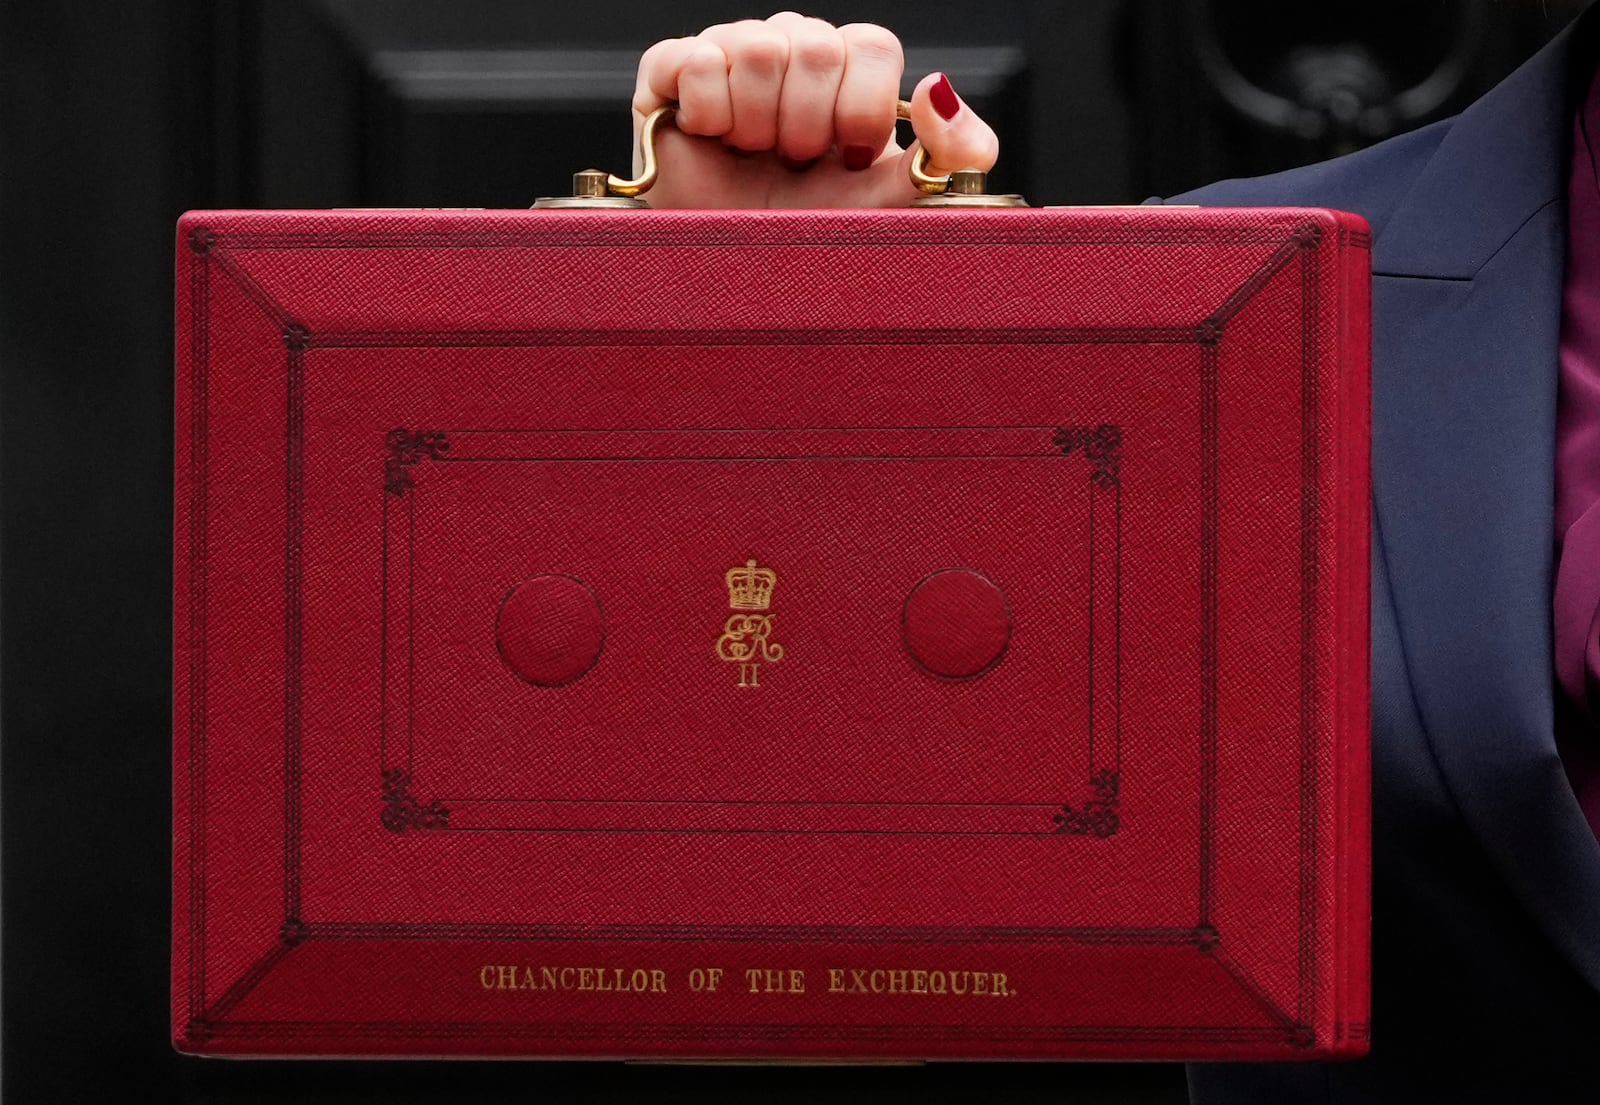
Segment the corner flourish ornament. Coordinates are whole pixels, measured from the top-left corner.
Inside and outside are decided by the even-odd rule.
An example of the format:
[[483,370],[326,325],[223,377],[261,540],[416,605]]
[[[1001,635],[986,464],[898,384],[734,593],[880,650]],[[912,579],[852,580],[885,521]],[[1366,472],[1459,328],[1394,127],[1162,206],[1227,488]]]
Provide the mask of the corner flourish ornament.
[[415,484],[409,469],[424,458],[441,459],[449,449],[449,442],[443,431],[413,432],[403,428],[396,428],[387,433],[386,442],[389,455],[385,467],[385,488],[388,493],[402,496]]
[[1103,769],[1094,773],[1090,783],[1096,795],[1076,810],[1071,804],[1063,805],[1061,812],[1053,816],[1057,834],[1078,835],[1092,835],[1103,839],[1116,834],[1120,828],[1119,803],[1119,776],[1113,769]]
[[1092,480],[1099,486],[1116,487],[1120,481],[1121,430],[1117,425],[1102,424],[1092,427],[1058,427],[1053,436],[1053,442],[1065,456],[1081,449],[1085,457],[1093,465]]
[[436,800],[425,805],[409,793],[412,780],[405,770],[397,768],[383,770],[382,794],[384,806],[379,819],[384,827],[392,832],[403,833],[409,829],[417,830],[448,828],[449,810]]

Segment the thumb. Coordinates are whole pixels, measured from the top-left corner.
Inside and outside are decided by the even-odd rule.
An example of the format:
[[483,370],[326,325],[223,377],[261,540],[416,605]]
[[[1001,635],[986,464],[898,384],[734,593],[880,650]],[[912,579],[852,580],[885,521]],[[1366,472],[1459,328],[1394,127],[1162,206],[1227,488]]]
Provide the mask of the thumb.
[[998,159],[999,141],[992,128],[960,99],[943,73],[933,73],[921,79],[912,95],[910,119],[917,140],[897,156],[881,158],[872,168],[872,206],[902,206],[919,195],[910,178],[910,169],[920,147],[929,151],[928,175],[943,176],[955,170],[969,168],[990,171]]
[[[945,175],[955,170],[969,168],[987,171],[992,169],[998,157],[999,141],[993,130],[957,95],[945,73],[934,73],[925,77],[918,83],[911,100],[911,123],[919,144],[928,150],[930,159],[929,171],[930,175]],[[906,156],[914,155],[915,146]]]

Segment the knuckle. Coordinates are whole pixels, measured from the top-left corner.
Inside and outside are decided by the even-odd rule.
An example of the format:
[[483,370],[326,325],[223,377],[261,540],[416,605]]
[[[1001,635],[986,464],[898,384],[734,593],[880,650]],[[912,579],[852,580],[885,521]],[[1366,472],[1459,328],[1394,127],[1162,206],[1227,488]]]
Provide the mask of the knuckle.
[[904,62],[903,47],[898,37],[882,26],[868,23],[854,23],[840,28],[841,35],[847,44],[852,57],[874,63],[903,67]]
[[667,48],[672,44],[673,40],[661,40],[652,44],[641,54],[637,69],[638,76],[642,79],[648,74],[661,59]]
[[753,34],[737,45],[731,59],[735,65],[741,65],[764,72],[781,70],[787,65],[789,49],[787,37],[770,31]]
[[712,42],[726,49],[730,49],[747,37],[753,27],[765,26],[758,21],[750,20],[737,21],[711,25],[702,30],[697,37],[702,40]]
[[791,48],[791,64],[807,69],[824,71],[842,68],[845,60],[846,51],[843,39],[836,34],[810,32],[793,37]]
[[701,43],[692,49],[685,59],[683,65],[684,72],[700,76],[726,71],[727,57],[721,48],[711,43]]

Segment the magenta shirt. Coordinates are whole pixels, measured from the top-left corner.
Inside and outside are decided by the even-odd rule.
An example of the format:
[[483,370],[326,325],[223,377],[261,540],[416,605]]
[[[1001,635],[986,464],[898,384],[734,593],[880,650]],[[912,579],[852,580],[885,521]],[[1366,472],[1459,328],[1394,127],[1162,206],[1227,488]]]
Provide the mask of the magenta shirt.
[[1600,155],[1600,74],[1598,70],[1575,122],[1568,191],[1568,227],[1560,345],[1554,488],[1555,555],[1554,618],[1554,664],[1558,695],[1559,740],[1576,793],[1592,827],[1600,834],[1600,696]]

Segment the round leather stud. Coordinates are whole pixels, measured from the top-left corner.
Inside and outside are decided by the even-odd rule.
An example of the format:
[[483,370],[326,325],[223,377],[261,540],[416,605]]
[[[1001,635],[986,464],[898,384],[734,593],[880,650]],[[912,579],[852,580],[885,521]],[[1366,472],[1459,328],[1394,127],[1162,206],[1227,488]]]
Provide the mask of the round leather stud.
[[914,661],[931,673],[951,680],[977,677],[992,669],[1001,660],[1010,639],[1012,624],[1010,607],[1001,589],[983,575],[967,569],[945,569],[926,576],[908,595],[902,611],[902,631],[905,648]]
[[575,577],[551,574],[532,577],[513,588],[502,602],[496,620],[496,642],[500,656],[509,668],[527,682],[540,686],[558,686],[576,681],[593,667],[602,649],[605,632],[604,617],[598,598],[588,586]]

